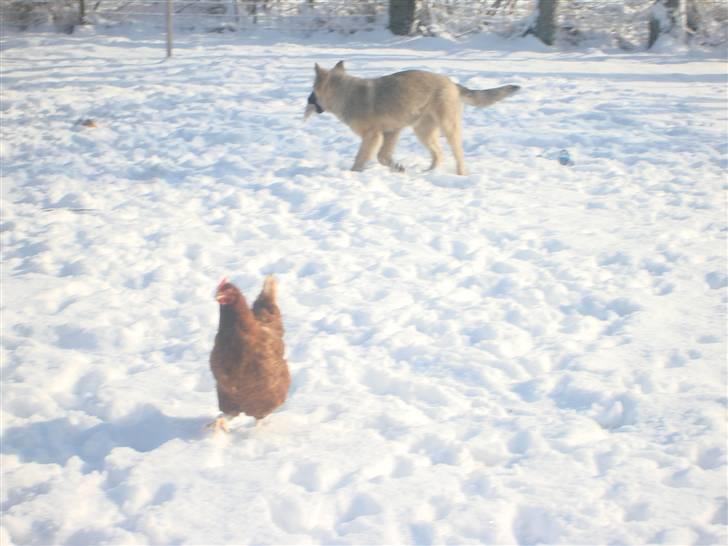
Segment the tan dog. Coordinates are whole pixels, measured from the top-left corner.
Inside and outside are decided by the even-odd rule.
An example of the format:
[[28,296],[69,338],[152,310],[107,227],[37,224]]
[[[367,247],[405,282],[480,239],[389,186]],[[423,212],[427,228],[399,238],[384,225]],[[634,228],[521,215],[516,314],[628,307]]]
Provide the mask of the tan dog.
[[430,169],[435,169],[442,162],[442,153],[439,143],[440,130],[445,135],[454,155],[459,176],[466,174],[462,149],[461,122],[463,102],[478,107],[486,107],[519,91],[519,86],[510,85],[484,90],[471,90],[453,82],[447,77],[426,71],[410,70],[372,79],[357,78],[348,74],[341,60],[332,70],[326,70],[315,64],[316,74],[313,91],[309,97],[304,120],[314,113],[331,112],[363,139],[351,170],[360,172],[376,152],[380,163],[400,172],[405,169],[392,159],[392,155],[402,128],[411,126],[421,143],[430,151],[432,158]]

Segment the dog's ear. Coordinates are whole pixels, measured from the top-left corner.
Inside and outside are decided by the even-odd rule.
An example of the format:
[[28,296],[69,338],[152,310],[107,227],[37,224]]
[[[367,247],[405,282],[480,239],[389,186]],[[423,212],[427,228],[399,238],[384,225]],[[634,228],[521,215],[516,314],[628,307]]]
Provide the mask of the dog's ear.
[[341,60],[335,65],[333,70],[342,71],[342,72],[345,71],[344,62],[345,61]]
[[321,67],[318,63],[315,63],[315,72],[317,77],[319,78],[323,78],[327,73],[327,71]]

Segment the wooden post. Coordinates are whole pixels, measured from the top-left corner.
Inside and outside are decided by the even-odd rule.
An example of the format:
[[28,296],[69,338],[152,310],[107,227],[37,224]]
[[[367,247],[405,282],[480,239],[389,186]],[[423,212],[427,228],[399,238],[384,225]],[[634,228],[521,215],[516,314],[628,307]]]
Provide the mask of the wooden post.
[[166,27],[167,33],[166,40],[167,58],[170,58],[172,56],[173,36],[173,27],[172,23],[173,17],[173,0],[167,0],[166,8]]
[[79,23],[83,25],[87,23],[86,14],[86,0],[79,0]]
[[239,11],[238,0],[231,0],[232,2],[233,14],[235,19],[235,23],[238,27],[240,24],[240,15]]

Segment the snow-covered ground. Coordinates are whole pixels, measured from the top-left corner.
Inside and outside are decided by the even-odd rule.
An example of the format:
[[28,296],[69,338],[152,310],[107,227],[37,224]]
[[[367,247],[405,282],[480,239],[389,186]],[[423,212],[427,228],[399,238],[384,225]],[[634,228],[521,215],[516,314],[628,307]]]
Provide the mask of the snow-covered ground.
[[[404,40],[379,35],[293,41],[268,37],[188,35],[179,40],[174,58],[165,62],[159,40],[87,33],[77,35],[9,34],[2,37],[2,544],[120,545],[125,544],[724,544],[728,541],[726,487],[726,171],[728,155],[725,63],[718,54],[671,51],[660,53],[547,52],[532,42]],[[328,114],[301,123],[316,61],[328,67],[341,58],[355,75],[374,76],[408,68],[433,69],[473,88],[519,83],[522,92],[488,109],[464,111],[465,152],[471,176],[457,177],[450,153],[440,172],[427,173],[428,154],[408,132],[395,155],[409,170],[397,175],[374,163],[363,173],[348,172],[358,144],[354,134]],[[212,437],[202,429],[218,412],[207,360],[218,321],[213,289],[224,274],[254,297],[267,273],[277,275],[293,384],[288,402],[256,429],[242,417],[228,436]],[[573,166],[558,162],[559,150],[569,150]]]

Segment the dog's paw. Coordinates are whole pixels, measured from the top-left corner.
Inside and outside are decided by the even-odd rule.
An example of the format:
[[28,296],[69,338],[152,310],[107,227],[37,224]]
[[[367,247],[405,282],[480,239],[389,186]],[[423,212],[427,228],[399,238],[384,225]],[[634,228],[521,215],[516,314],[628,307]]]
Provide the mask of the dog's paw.
[[404,173],[405,172],[405,168],[402,164],[397,162],[393,162],[391,165],[391,170],[394,172],[400,173]]

